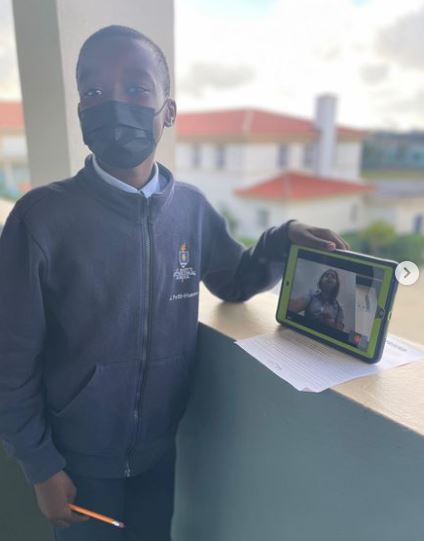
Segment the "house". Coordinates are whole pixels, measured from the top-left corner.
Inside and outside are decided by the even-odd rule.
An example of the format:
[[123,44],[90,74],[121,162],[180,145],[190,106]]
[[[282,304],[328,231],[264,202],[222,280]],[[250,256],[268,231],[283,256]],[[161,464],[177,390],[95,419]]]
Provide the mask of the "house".
[[355,231],[363,227],[366,218],[364,200],[364,195],[372,192],[373,188],[365,184],[352,182],[340,179],[318,177],[305,173],[287,171],[281,173],[273,178],[248,187],[235,189],[235,193],[243,202],[243,213],[240,217],[240,229],[246,237],[254,238],[262,231],[272,225],[277,225],[294,217],[303,222],[339,231]]
[[247,109],[179,114],[177,118],[177,139],[176,160],[177,176],[196,185],[203,190],[216,208],[232,218],[240,235],[256,237],[267,227],[280,224],[287,219],[295,217],[310,223],[316,223],[340,231],[363,228],[365,196],[371,190],[360,177],[362,143],[368,132],[344,126],[335,126],[336,98],[327,95],[318,97],[315,121],[263,110]]
[[[361,156],[364,139],[370,136],[368,132],[344,126],[337,126],[335,121],[336,101],[333,96],[320,96],[317,101],[315,120],[310,120],[263,110],[249,109],[192,113],[180,113],[177,119],[176,172],[178,178],[192,183],[202,189],[210,201],[234,223],[238,235],[255,238],[266,228],[294,217],[307,223],[316,224],[341,232],[362,229],[374,221],[381,220],[393,224],[398,233],[413,232],[424,233],[424,183],[403,178],[367,183],[361,177]],[[30,188],[30,181],[21,102],[0,102],[0,196],[17,197]],[[3,223],[11,204],[2,203],[0,223]]]
[[20,102],[0,102],[0,194],[11,197],[17,197],[30,188],[30,176],[29,172],[22,106]]

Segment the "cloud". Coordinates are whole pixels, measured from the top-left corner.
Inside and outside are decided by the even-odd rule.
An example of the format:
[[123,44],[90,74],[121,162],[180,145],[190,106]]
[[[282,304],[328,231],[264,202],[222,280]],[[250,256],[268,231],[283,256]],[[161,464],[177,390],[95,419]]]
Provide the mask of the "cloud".
[[0,99],[17,99],[20,95],[20,87],[17,60],[16,46],[15,41],[11,0],[0,0]]
[[[403,18],[420,10],[424,0],[404,0],[400,2],[385,0],[374,0],[362,3],[360,7],[352,0],[278,0],[267,10],[258,10],[256,17],[245,18],[240,7],[240,17],[228,17],[219,11],[205,14],[199,7],[200,1],[176,0],[176,61],[178,106],[180,111],[244,106],[263,107],[301,116],[312,116],[314,112],[314,101],[317,94],[330,92],[339,96],[338,118],[341,123],[362,126],[384,125],[389,117],[407,130],[413,120],[412,115],[395,110],[383,110],[380,106],[398,99],[406,99],[422,87],[422,75],[417,71],[398,66],[376,51],[377,36]],[[249,67],[254,73],[254,78],[236,87],[203,84],[198,86],[194,83],[193,66],[199,64],[224,65]]]
[[[176,32],[175,69],[179,111],[244,106],[263,107],[302,116],[313,116],[315,95],[325,92],[337,94],[340,98],[338,119],[342,123],[363,126],[384,124],[389,120],[407,128],[422,118],[420,109],[409,113],[404,109],[416,105],[422,108],[422,102],[413,100],[423,86],[422,71],[405,66],[421,66],[424,52],[419,39],[423,24],[424,0],[371,0],[367,2],[359,0],[239,0],[229,3],[224,0],[175,0]],[[13,0],[0,0],[0,98],[19,98],[19,81],[11,4]],[[401,101],[399,110],[390,108],[396,100]],[[213,3],[213,9],[205,9],[205,3]],[[255,4],[255,9],[247,9],[247,4]],[[401,37],[392,44],[401,29]],[[384,63],[389,65],[385,75]]]
[[336,60],[341,57],[341,51],[339,46],[334,46],[328,45],[330,46],[324,47],[320,52],[319,50],[319,54],[322,60],[329,62]]
[[368,64],[361,66],[360,70],[360,74],[362,79],[366,84],[373,85],[381,83],[386,80],[389,74],[390,70],[390,65],[383,63],[376,64]]
[[404,113],[413,114],[419,113],[418,115],[420,120],[424,120],[424,88],[423,88],[411,96],[410,97],[398,100],[392,103],[392,105],[395,109]]
[[424,89],[421,85],[421,88],[405,96],[399,97],[399,94],[393,95],[381,96],[380,102],[375,106],[380,112],[382,120],[380,125],[386,128],[401,129],[423,129],[424,121]]
[[255,77],[255,73],[253,68],[246,65],[227,65],[210,62],[195,62],[192,66],[188,74],[179,81],[178,87],[180,92],[197,96],[201,96],[206,89],[230,89],[242,86],[253,81]]
[[377,38],[377,51],[388,59],[394,61],[402,67],[415,68],[420,70],[424,70],[424,51],[423,40],[424,18],[424,2],[421,7],[415,11],[400,17],[392,24],[381,30]]

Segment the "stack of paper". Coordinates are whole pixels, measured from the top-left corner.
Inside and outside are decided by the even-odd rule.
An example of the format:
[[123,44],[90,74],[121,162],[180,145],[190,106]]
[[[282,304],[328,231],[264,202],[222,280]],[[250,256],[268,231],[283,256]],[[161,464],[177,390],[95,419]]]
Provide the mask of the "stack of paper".
[[387,369],[424,359],[424,348],[414,347],[396,336],[388,335],[382,358],[378,363],[370,365],[360,360],[338,351],[286,328],[281,327],[272,333],[241,340],[236,343],[243,349],[277,375],[289,383],[299,391],[319,392],[353,379],[377,373]]

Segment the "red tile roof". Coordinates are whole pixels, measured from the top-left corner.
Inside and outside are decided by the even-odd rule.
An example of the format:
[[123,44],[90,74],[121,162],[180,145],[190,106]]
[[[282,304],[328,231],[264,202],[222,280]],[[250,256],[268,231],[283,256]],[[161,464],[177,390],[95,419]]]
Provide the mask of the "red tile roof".
[[[251,136],[286,137],[315,137],[317,132],[312,121],[297,117],[254,109],[242,109],[238,110],[226,110],[209,112],[181,113],[177,115],[176,129],[178,138],[227,137],[247,137]],[[19,128],[24,129],[24,122],[21,102],[0,101],[0,128]],[[350,139],[362,139],[367,135],[367,131],[338,126],[338,136]]]
[[[254,109],[241,109],[237,110],[226,110],[206,112],[178,113],[176,122],[177,138],[227,137],[272,136],[281,137],[315,137],[317,133],[313,121],[307,119],[266,111]],[[338,126],[338,136],[350,139],[362,139],[367,135],[367,131]]]
[[13,101],[0,101],[0,128],[17,128],[24,129],[24,122],[21,102]]
[[326,178],[313,176],[305,173],[288,171],[276,177],[245,188],[240,188],[235,190],[236,195],[253,198],[272,200],[276,201],[283,200],[299,200],[325,198],[336,196],[349,195],[372,192],[374,188],[368,185],[350,181]]

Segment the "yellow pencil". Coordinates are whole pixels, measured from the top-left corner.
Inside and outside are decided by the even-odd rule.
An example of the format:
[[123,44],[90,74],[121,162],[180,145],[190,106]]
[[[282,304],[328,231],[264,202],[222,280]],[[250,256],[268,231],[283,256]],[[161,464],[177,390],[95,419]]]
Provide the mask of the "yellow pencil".
[[76,505],[72,504],[68,504],[71,510],[78,513],[104,522],[119,528],[123,528],[125,527],[124,523],[108,517],[86,509]]

